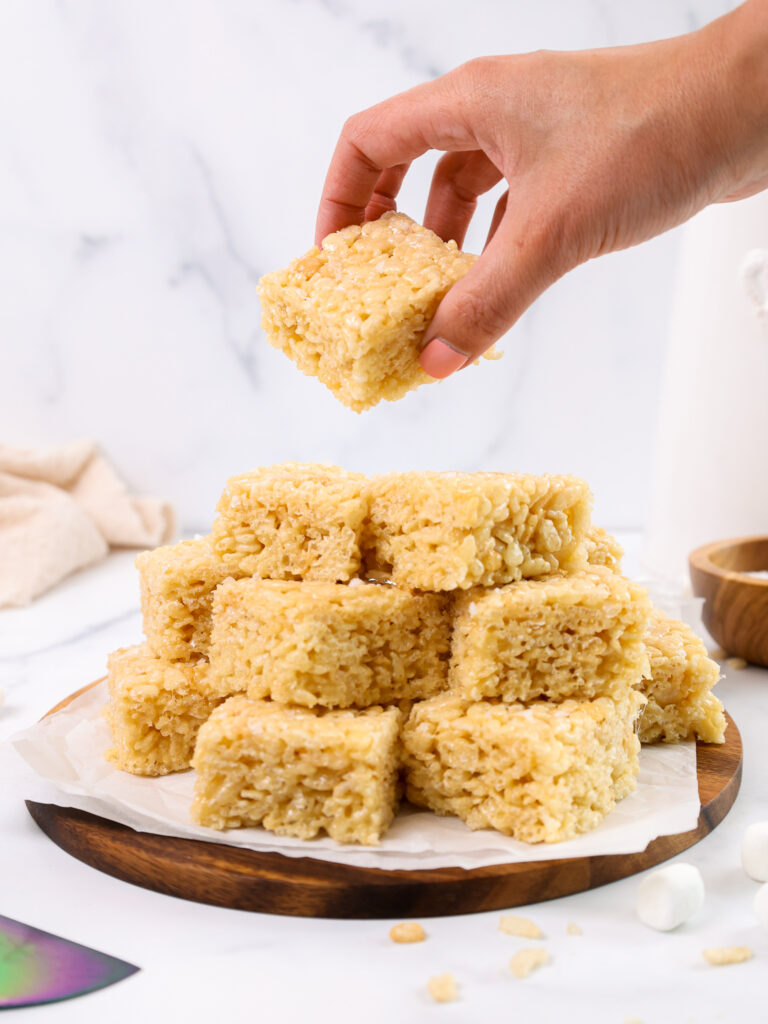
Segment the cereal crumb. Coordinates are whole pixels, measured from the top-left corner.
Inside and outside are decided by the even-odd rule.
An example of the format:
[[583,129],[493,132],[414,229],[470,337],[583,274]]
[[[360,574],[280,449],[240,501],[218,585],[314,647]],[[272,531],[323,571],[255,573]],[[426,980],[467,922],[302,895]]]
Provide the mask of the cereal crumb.
[[550,957],[548,953],[545,949],[540,947],[536,948],[528,948],[519,950],[511,959],[509,965],[510,969],[516,978],[522,979],[528,976],[534,971],[550,962]]
[[750,947],[742,946],[731,946],[729,947],[721,947],[707,948],[702,951],[703,955],[708,962],[713,965],[725,965],[744,962],[752,958],[754,954]]
[[709,653],[709,656],[713,659],[718,661],[725,660],[728,656],[727,652],[721,647],[717,646],[712,649]]
[[527,938],[540,938],[544,937],[540,928],[533,922],[527,918],[511,915],[505,915],[500,918],[499,923],[499,930],[506,934]]
[[748,664],[747,660],[741,657],[729,657],[726,661],[727,667],[733,670],[742,670],[747,668]]
[[411,943],[423,941],[426,937],[423,927],[417,922],[405,922],[393,926],[390,930],[389,935],[392,941],[398,943]]
[[582,930],[578,924],[572,921],[567,924],[566,930],[567,934],[572,935],[583,935]]
[[364,586],[365,581],[359,578],[353,578],[349,580],[348,586],[353,587]]
[[449,972],[441,975],[430,978],[427,986],[430,996],[437,1002],[449,1002],[458,999],[458,988],[454,977]]

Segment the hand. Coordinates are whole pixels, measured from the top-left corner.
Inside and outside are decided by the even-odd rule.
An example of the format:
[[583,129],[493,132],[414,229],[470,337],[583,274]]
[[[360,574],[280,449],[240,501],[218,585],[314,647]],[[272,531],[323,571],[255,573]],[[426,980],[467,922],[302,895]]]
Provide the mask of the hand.
[[479,196],[505,178],[508,188],[496,206],[484,252],[472,270],[445,296],[426,335],[420,363],[432,377],[443,378],[477,358],[510,328],[530,304],[559,277],[590,258],[641,242],[681,223],[709,203],[747,196],[768,186],[768,1],[753,0],[696,33],[639,46],[570,53],[537,52],[525,55],[481,58],[351,117],[344,126],[327,175],[317,221],[317,244],[329,233],[395,209],[398,191],[412,161],[430,149],[446,151],[436,166],[423,222],[443,238],[462,244]]

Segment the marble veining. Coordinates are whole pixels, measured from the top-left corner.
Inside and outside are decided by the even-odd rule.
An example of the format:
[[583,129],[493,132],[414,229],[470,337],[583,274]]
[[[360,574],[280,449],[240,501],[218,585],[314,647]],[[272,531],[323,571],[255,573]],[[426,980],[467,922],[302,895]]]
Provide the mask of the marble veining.
[[[36,445],[84,436],[97,438],[134,488],[174,499],[188,528],[207,529],[225,477],[257,464],[290,459],[333,461],[367,471],[414,468],[568,471],[586,476],[596,492],[598,518],[611,527],[640,525],[651,473],[652,432],[673,282],[678,233],[577,269],[543,296],[502,342],[506,357],[358,417],[264,343],[255,288],[258,277],[309,248],[323,176],[341,125],[349,114],[480,54],[629,43],[677,33],[702,24],[732,6],[725,0],[651,0],[638,6],[614,0],[543,0],[539,3],[392,0],[385,7],[370,0],[175,0],[160,4],[127,0],[43,0],[0,7],[0,268],[5,286],[0,318],[5,357],[0,382],[0,434],[8,443]],[[403,187],[401,209],[422,216],[434,156],[416,164]],[[498,189],[481,203],[467,248],[480,250]]]

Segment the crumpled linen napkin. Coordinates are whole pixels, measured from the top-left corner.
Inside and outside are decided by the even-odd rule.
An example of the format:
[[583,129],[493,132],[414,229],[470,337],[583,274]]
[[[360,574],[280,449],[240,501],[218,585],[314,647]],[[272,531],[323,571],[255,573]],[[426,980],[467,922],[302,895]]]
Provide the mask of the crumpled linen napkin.
[[0,444],[0,607],[25,605],[71,573],[104,558],[111,546],[146,548],[168,542],[176,535],[176,516],[171,504],[155,499],[130,496],[125,485],[93,441],[83,439],[41,451],[16,448]]

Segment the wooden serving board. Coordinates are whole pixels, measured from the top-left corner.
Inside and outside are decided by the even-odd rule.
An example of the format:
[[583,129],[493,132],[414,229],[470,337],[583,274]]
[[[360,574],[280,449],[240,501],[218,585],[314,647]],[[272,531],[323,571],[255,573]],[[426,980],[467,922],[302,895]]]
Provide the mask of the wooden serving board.
[[[497,865],[468,870],[457,868],[399,871],[355,867],[309,858],[295,858],[276,853],[261,853],[221,844],[137,832],[123,825],[75,809],[27,801],[33,819],[56,844],[76,858],[112,876],[152,890],[190,900],[232,908],[285,915],[343,918],[427,917],[487,911],[530,904],[587,890],[634,874],[665,861],[700,841],[723,820],[738,794],[742,769],[742,743],[736,724],[729,717],[724,745],[697,744],[697,766],[701,810],[696,828],[688,832],[658,837],[643,852]],[[70,703],[83,689],[56,706],[49,715]]]

